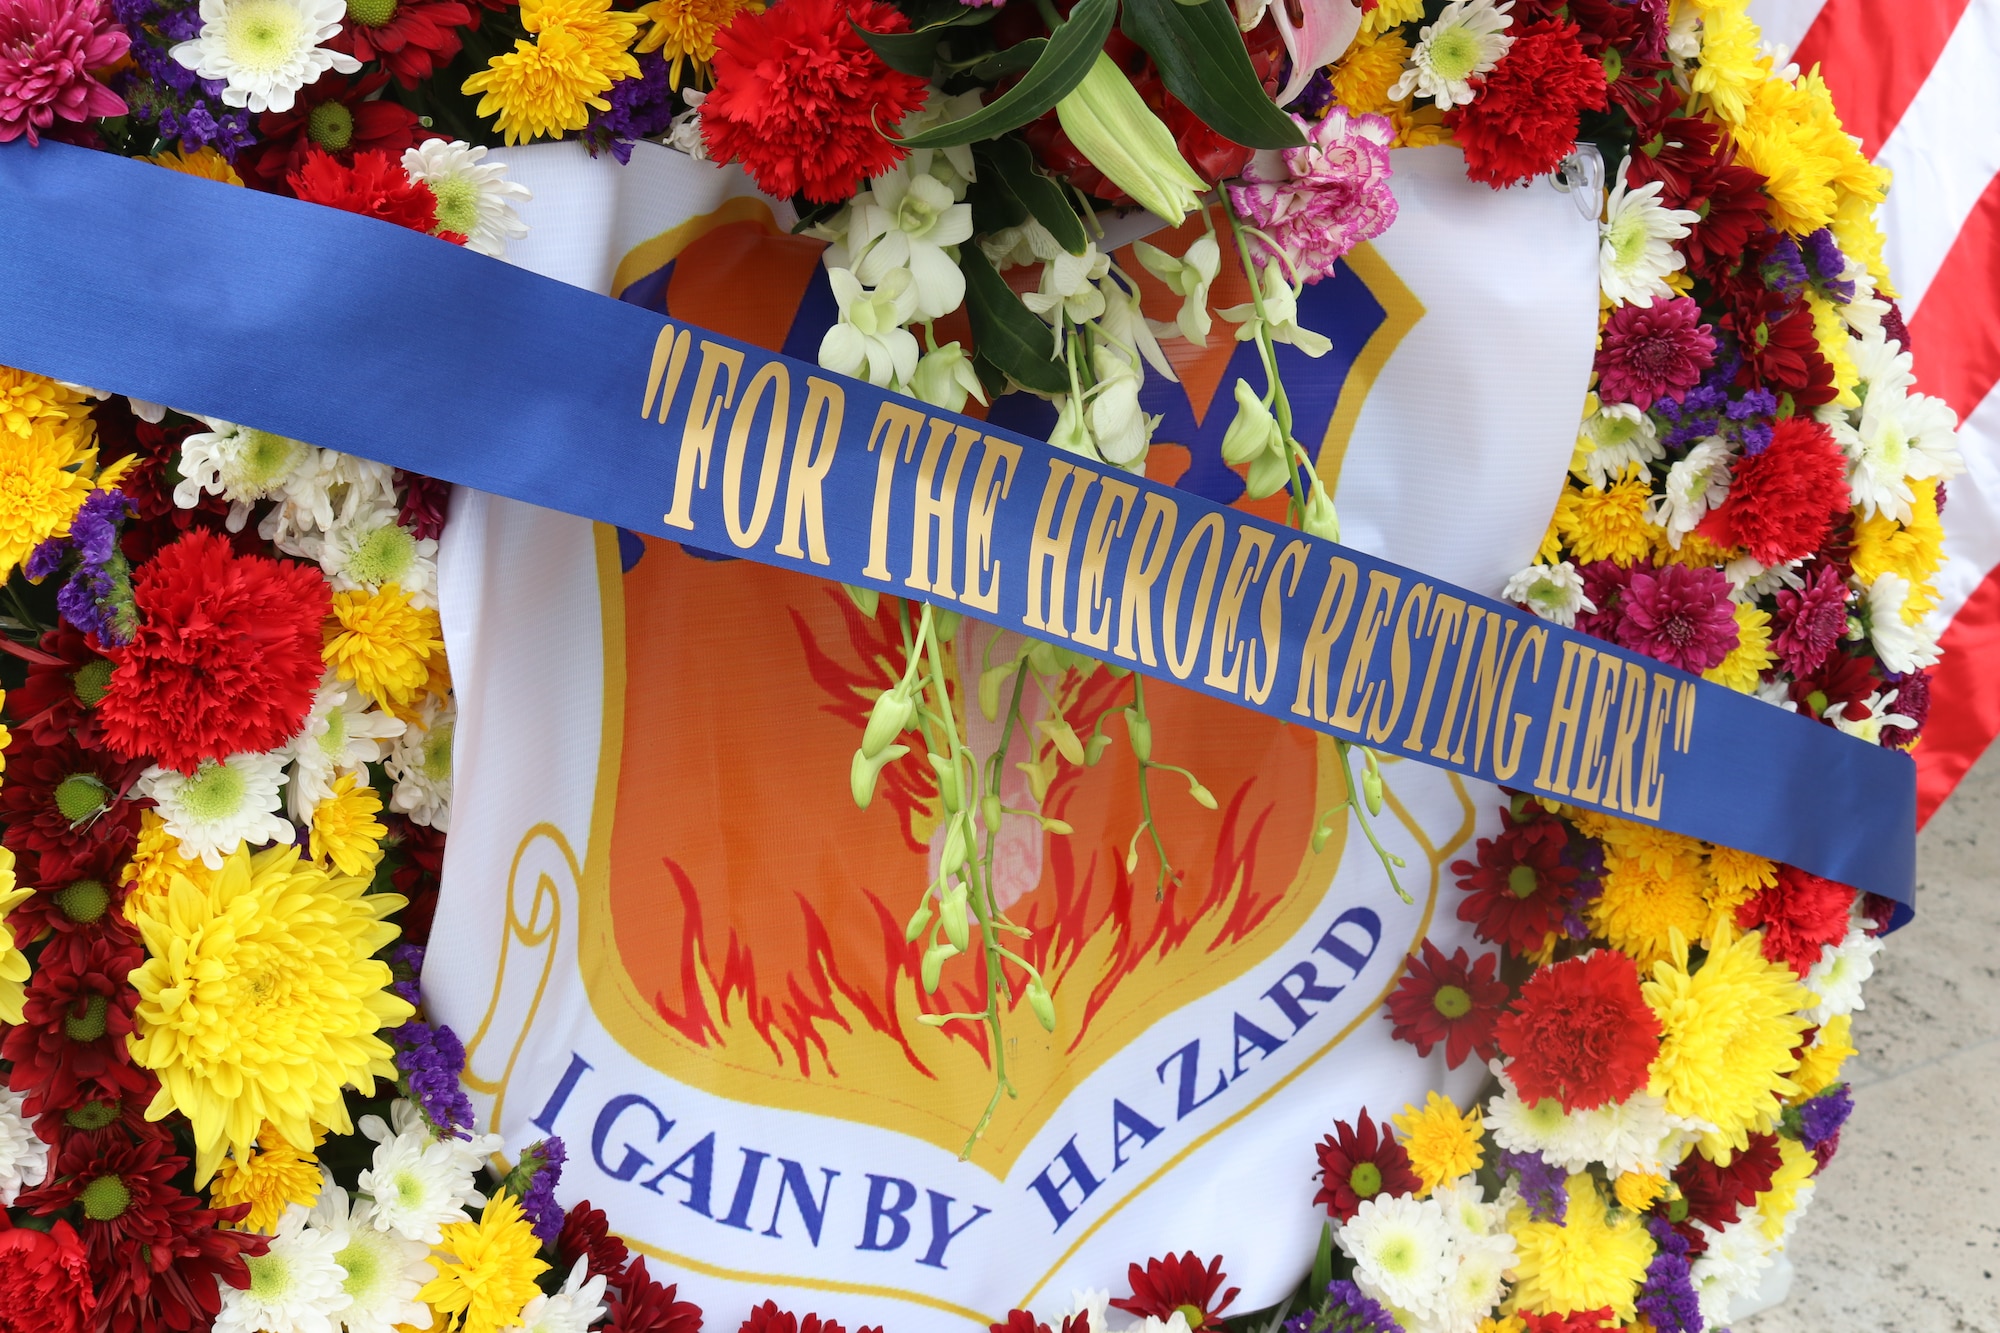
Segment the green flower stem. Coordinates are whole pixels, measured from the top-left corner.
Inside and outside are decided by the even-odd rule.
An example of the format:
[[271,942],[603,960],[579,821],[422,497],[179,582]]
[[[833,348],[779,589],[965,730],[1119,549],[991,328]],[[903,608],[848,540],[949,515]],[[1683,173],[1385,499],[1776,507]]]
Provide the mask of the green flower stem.
[[1217,195],[1230,226],[1240,264],[1247,278],[1258,323],[1256,341],[1267,379],[1266,405],[1270,408],[1284,438],[1289,456],[1288,479],[1295,521],[1302,521],[1306,510],[1307,498],[1299,477],[1299,460],[1311,461],[1293,434],[1293,416],[1277,365],[1275,343],[1270,335],[1260,276],[1251,258],[1247,239],[1252,236],[1264,241],[1283,264],[1282,249],[1260,232],[1245,226],[1229,201],[1226,190],[1218,190]]
[[[1163,901],[1166,887],[1173,876],[1168,856],[1152,812],[1148,776],[1153,767],[1163,767],[1143,758],[1138,760],[1138,787],[1142,811],[1142,820],[1128,847],[1128,860],[1141,833],[1149,833],[1159,865],[1156,883],[1156,901]],[[1149,723],[1150,719],[1146,708],[1143,677],[1134,673],[1134,708],[1141,723]]]
[[1355,811],[1362,829],[1382,864],[1391,885],[1401,900],[1407,904],[1413,902],[1413,897],[1401,886],[1395,871],[1402,861],[1383,846],[1373,828],[1374,819],[1369,813],[1365,803],[1356,799],[1357,786],[1351,765],[1350,753],[1354,746],[1347,741],[1336,741],[1342,774],[1347,793],[1346,805]]

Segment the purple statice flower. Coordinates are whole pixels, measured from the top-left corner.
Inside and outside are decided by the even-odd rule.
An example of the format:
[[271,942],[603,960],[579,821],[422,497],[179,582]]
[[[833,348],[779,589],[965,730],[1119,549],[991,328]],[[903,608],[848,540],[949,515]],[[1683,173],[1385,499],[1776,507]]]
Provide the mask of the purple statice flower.
[[1811,277],[1807,270],[1803,254],[1797,242],[1789,236],[1781,236],[1764,259],[1760,267],[1761,276],[1769,290],[1791,297],[1807,285]]
[[1855,1107],[1851,1090],[1845,1083],[1835,1086],[1803,1103],[1799,1109],[1800,1140],[1810,1150],[1817,1151],[1821,1145],[1837,1136]]
[[1830,229],[1822,228],[1804,237],[1802,249],[1804,259],[1816,285],[1830,299],[1839,304],[1852,302],[1855,290],[1854,282],[1842,279],[1848,264],[1847,258],[1840,250]]
[[1292,1318],[1284,1324],[1285,1333],[1401,1333],[1401,1327],[1385,1307],[1365,1294],[1351,1281],[1335,1280],[1328,1285],[1326,1299],[1318,1306]]
[[474,1124],[474,1109],[460,1082],[466,1056],[461,1042],[447,1025],[434,1027],[420,1019],[411,1019],[389,1035],[396,1063],[411,1098],[440,1132],[452,1137],[465,1137]]
[[1563,863],[1578,870],[1564,908],[1563,929],[1570,938],[1586,942],[1596,933],[1588,918],[1588,910],[1602,894],[1605,867],[1602,844],[1594,839],[1578,837],[1571,840],[1562,853]]
[[1655,1251],[1636,1303],[1637,1310],[1657,1333],[1701,1333],[1707,1324],[1701,1313],[1699,1297],[1691,1278],[1691,1266],[1687,1257],[1688,1243],[1666,1218],[1655,1215],[1648,1218],[1646,1225],[1655,1243]]
[[1549,1162],[1538,1153],[1525,1153],[1503,1150],[1499,1157],[1499,1169],[1503,1174],[1511,1172],[1517,1174],[1520,1193],[1535,1220],[1560,1225],[1565,1222],[1567,1207],[1566,1173],[1560,1166]]
[[629,162],[634,141],[666,133],[679,109],[680,98],[671,81],[669,63],[657,52],[638,56],[639,76],[615,82],[604,96],[610,108],[594,114],[583,138],[593,153],[606,146],[620,164]]
[[415,1007],[421,1005],[420,978],[426,949],[422,945],[403,943],[392,950],[389,960],[394,978],[389,990]]
[[566,1158],[565,1144],[559,1136],[551,1136],[528,1148],[509,1177],[511,1183],[525,1172],[525,1181],[520,1193],[522,1210],[538,1238],[546,1245],[553,1245],[562,1229],[565,1210],[554,1200],[554,1190],[559,1181]]
[[1732,584],[1720,569],[1668,565],[1652,571],[1634,570],[1620,604],[1618,643],[1697,675],[1720,664],[1737,645],[1740,635],[1730,598]]
[[1747,456],[1757,456],[1768,446],[1773,434],[1777,403],[1775,396],[1767,389],[1760,387],[1729,403],[1724,414],[1727,426],[1719,433],[1739,446]]
[[1237,183],[1228,187],[1232,207],[1269,240],[1257,242],[1266,255],[1275,243],[1293,279],[1314,282],[1332,274],[1340,257],[1362,241],[1381,235],[1395,220],[1398,206],[1390,185],[1393,124],[1381,115],[1351,113],[1337,106],[1316,123],[1292,116],[1308,140],[1302,147],[1257,152]]
[[57,609],[65,621],[107,646],[128,643],[137,624],[137,613],[130,586],[130,568],[118,546],[120,523],[133,511],[130,501],[117,490],[91,492],[72,520],[68,536],[49,539],[35,548],[25,566],[25,574],[37,580],[53,576],[72,555],[76,560],[69,578],[57,592]]

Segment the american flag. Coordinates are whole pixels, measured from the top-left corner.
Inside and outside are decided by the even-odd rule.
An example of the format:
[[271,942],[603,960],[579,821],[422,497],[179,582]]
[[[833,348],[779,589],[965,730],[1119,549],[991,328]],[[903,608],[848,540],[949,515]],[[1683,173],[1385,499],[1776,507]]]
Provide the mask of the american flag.
[[1943,657],[1934,674],[1931,711],[1917,749],[1920,822],[1927,819],[2000,731],[2000,391],[2000,88],[1991,69],[2000,52],[2000,0],[1757,0],[1750,7],[1771,46],[1790,49],[1801,70],[1819,65],[1846,127],[1895,176],[1880,215],[1890,276],[1907,322],[1920,390],[1943,398],[1959,414],[1966,473],[1950,482],[1943,520],[1947,562],[1940,576]]

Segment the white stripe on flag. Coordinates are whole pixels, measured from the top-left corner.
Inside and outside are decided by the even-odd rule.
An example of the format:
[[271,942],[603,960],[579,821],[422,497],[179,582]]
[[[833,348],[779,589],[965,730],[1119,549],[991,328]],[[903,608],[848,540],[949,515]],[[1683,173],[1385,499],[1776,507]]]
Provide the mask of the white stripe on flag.
[[[1958,443],[1968,471],[1947,484],[1948,503],[1943,517],[1947,561],[1938,577],[1940,600],[1936,623],[1947,624],[2000,559],[2000,387],[1993,389],[1961,426]],[[1917,366],[1921,391],[1922,363]]]
[[1759,0],[1751,6],[1752,14],[1762,29],[1766,41],[1774,48],[1782,50],[1786,55],[1795,50],[1825,4],[1827,0]]

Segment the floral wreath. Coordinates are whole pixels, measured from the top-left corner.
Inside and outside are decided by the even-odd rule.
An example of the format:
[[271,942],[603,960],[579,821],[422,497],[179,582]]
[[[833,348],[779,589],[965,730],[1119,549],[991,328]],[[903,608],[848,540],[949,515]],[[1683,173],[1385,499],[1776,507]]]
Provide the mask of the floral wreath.
[[[1552,173],[1600,218],[1603,329],[1574,455],[1540,551],[1504,594],[1531,611],[1884,746],[1914,746],[1929,707],[1945,482],[1959,470],[1951,410],[1918,392],[1874,217],[1888,180],[1842,128],[1822,79],[1764,50],[1741,0],[1123,1],[981,5],[929,0],[649,0],[628,14],[593,0],[0,0],[0,140],[60,138],[196,175],[357,212],[497,256],[525,231],[493,144],[569,137],[624,161],[641,138],[742,167],[821,238],[839,311],[819,361],[950,410],[1009,391],[1052,401],[1055,446],[1142,471],[1153,427],[1137,396],[1166,339],[1254,341],[1265,382],[1238,381],[1224,453],[1254,499],[1288,493],[1291,522],[1334,537],[1338,518],[1293,430],[1274,345],[1324,354],[1296,298],[1396,216],[1391,147],[1456,145],[1472,178],[1499,189]],[[0,551],[8,680],[0,833],[0,1062],[0,1329],[386,1333],[395,1328],[642,1333],[841,1333],[838,1324],[778,1307],[702,1312],[627,1251],[597,1208],[554,1204],[565,1148],[551,1137],[505,1168],[462,1087],[458,1036],[423,1019],[418,983],[450,817],[454,707],[435,599],[442,484],[247,427],[0,368]],[[1527,1333],[1608,1328],[1702,1333],[1759,1285],[1835,1152],[1852,1100],[1838,1076],[1892,905],[1790,865],[1519,794],[1458,875],[1457,912],[1485,947],[1413,952],[1385,1009],[1396,1039],[1491,1068],[1487,1095],[1467,1112],[1440,1096],[1331,1124],[1316,1153],[1327,1224],[1312,1272],[1278,1309],[1233,1315],[1222,1256],[1156,1255],[1064,1312],[1013,1311],[994,1333],[1108,1333],[1114,1308],[1147,1333],[1286,1328],[1291,1333]],[[984,969],[987,1010],[938,1019],[999,1026],[1019,998],[1050,1028],[1058,1009],[989,896],[995,831],[1009,814],[965,747],[939,653],[954,618],[855,590],[864,610],[901,628],[905,671],[874,703],[852,773],[863,807],[887,765],[929,761],[954,822],[941,873],[909,922],[928,990],[960,953]],[[1139,243],[1138,261],[1184,300],[1174,323],[1149,322],[1096,224],[1108,206],[1207,223],[1179,255]],[[980,707],[1015,724],[1024,683],[1110,667],[1032,642],[977,682]],[[1034,774],[1096,761],[1113,737],[1040,723]],[[1136,677],[1125,741],[1211,805],[1196,775],[1160,760]],[[1365,828],[1382,801],[1375,759],[1344,749],[1351,809]],[[1227,255],[1244,266],[1253,301],[1212,311],[1207,294]],[[1170,835],[1147,816],[1131,840],[1171,890]],[[936,322],[965,306],[980,344],[938,343]],[[1238,41],[1178,41],[1216,21]]]

